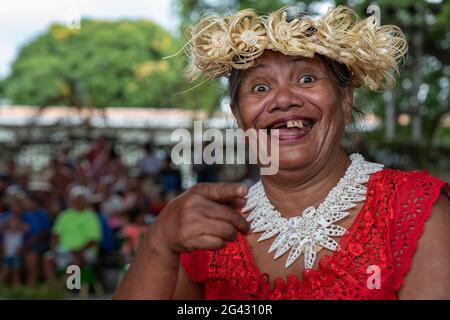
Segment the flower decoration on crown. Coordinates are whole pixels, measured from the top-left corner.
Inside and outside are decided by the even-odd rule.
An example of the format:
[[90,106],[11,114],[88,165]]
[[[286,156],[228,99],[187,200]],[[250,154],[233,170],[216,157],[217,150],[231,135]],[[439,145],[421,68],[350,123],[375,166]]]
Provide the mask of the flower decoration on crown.
[[231,45],[232,49],[235,54],[234,58],[231,62],[232,68],[245,69],[251,66],[256,58],[261,55],[266,48],[267,44],[266,30],[262,20],[253,10],[248,9],[238,12],[230,21],[229,30],[231,37]]
[[274,12],[268,16],[266,24],[270,41],[269,49],[282,52],[283,54],[290,55],[299,55],[312,58],[314,56],[314,52],[308,48],[308,44],[311,40],[308,36],[312,30],[314,24],[312,20],[304,14],[300,14],[295,18],[290,21],[287,20],[288,10],[280,10]]
[[350,8],[344,5],[331,9],[320,19],[314,20],[305,13],[299,12],[296,7],[285,7],[266,15],[258,16],[253,9],[246,9],[225,17],[209,16],[204,17],[194,26],[190,28],[191,38],[185,50],[189,62],[186,72],[187,78],[194,80],[203,75],[211,79],[229,75],[233,69],[246,69],[251,67],[256,59],[266,50],[278,51],[286,55],[300,56],[311,58],[317,53],[344,65],[350,70],[353,87],[365,86],[374,91],[392,87],[395,83],[400,63],[404,61],[407,51],[407,42],[401,30],[395,25],[378,26],[374,16],[362,19]]

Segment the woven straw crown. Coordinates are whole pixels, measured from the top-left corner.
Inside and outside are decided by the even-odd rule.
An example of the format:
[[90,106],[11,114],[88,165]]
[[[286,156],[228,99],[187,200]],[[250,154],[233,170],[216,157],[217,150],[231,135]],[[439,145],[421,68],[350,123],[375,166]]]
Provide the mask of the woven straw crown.
[[372,16],[361,20],[351,8],[344,6],[339,6],[330,10],[322,18],[315,20],[305,13],[298,13],[295,7],[284,7],[268,15],[258,16],[253,9],[246,9],[225,17],[209,16],[204,17],[195,25],[189,29],[191,38],[184,49],[189,62],[185,75],[192,81],[203,75],[211,79],[229,75],[233,69],[246,69],[252,66],[255,60],[266,50],[278,51],[286,55],[312,57],[317,53],[345,65],[352,72],[352,82],[355,87],[365,86],[372,90],[383,90],[394,86],[399,71],[398,66],[405,58],[407,51],[407,42],[399,27],[392,25],[378,26],[376,18]]

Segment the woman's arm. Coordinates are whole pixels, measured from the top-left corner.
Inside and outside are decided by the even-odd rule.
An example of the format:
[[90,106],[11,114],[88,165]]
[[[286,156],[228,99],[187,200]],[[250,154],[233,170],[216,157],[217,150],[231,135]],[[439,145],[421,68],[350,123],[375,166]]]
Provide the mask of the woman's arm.
[[204,295],[204,287],[202,284],[192,281],[186,272],[184,268],[180,265],[179,269],[177,285],[174,294],[172,298],[180,300],[199,300],[203,299]]
[[150,241],[147,235],[143,241],[133,262],[122,283],[119,288],[115,293],[113,299],[202,299],[203,295],[203,286],[191,280],[179,262],[179,256],[163,251]]
[[115,293],[112,299],[171,299],[176,287],[179,264],[179,255],[173,253],[158,245],[156,240],[154,240],[154,231],[151,226],[143,240],[130,267]]
[[433,210],[428,220],[425,224],[424,230],[422,236],[418,242],[416,250],[412,262],[411,267],[404,279],[404,283],[399,293],[399,299],[450,299],[450,202],[447,196],[442,193],[433,206]]

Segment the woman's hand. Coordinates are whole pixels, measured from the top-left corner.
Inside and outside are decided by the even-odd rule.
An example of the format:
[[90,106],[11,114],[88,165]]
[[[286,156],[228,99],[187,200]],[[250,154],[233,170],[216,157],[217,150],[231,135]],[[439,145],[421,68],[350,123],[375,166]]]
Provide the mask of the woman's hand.
[[[234,240],[238,232],[245,233],[249,230],[249,223],[235,210],[245,205],[245,196],[247,192],[247,187],[243,185],[219,183],[215,184],[198,184],[169,203],[150,227],[136,254],[127,273],[114,294],[114,299],[171,299],[174,295],[177,286],[179,275],[179,253],[199,249],[218,249],[224,246],[226,242]],[[195,296],[197,290],[193,287],[189,288],[185,287],[183,291],[187,297]]]
[[209,183],[196,185],[169,203],[151,227],[147,236],[154,249],[158,248],[172,254],[199,249],[218,249],[224,246],[227,241],[233,241],[236,237],[238,232],[245,234],[249,229],[249,223],[235,210],[244,206],[246,201],[244,197],[247,193],[247,186],[239,184]]

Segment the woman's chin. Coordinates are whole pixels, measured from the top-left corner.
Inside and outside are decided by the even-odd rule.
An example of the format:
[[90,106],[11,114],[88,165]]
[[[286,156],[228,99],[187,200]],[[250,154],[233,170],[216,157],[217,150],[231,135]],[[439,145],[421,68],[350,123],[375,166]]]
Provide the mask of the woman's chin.
[[279,169],[282,170],[288,170],[304,168],[314,162],[315,156],[314,158],[315,152],[307,148],[289,148],[292,150],[282,150],[285,148],[280,148]]

